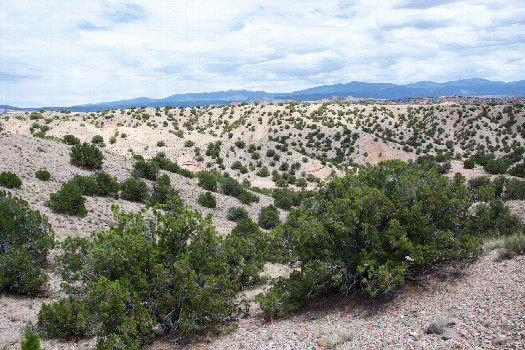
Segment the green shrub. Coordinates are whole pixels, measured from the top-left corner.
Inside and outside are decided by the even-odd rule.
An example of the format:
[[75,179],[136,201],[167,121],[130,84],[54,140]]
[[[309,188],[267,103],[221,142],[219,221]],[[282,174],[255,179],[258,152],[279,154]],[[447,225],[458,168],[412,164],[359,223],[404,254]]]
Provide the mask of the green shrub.
[[471,200],[476,201],[480,201],[487,202],[491,200],[495,197],[494,189],[489,178],[485,176],[481,176],[479,177],[473,178],[468,181],[468,187],[471,199]]
[[241,140],[237,140],[235,143],[235,144],[238,148],[242,148],[241,149],[245,147],[246,144],[245,141]]
[[485,237],[509,236],[517,232],[520,232],[523,228],[522,224],[518,216],[511,214],[509,207],[504,205],[501,199],[494,199],[487,204],[485,203],[481,203],[475,207],[474,214],[473,216],[469,218],[470,228],[472,232]]
[[100,144],[104,143],[104,140],[102,136],[100,135],[94,135],[91,140],[91,143],[94,144]]
[[186,140],[184,143],[184,146],[187,147],[191,147],[195,145],[195,143],[194,142],[190,140]]
[[259,282],[259,274],[263,269],[265,261],[269,259],[269,240],[266,234],[262,232],[254,222],[248,218],[237,220],[237,225],[233,228],[231,233],[225,238],[224,245],[228,260],[228,265],[239,267],[234,270],[234,276],[231,278],[239,282],[241,289]]
[[299,193],[289,189],[275,189],[272,194],[272,196],[274,199],[274,203],[276,207],[286,210],[290,210],[293,206],[298,207],[301,203],[302,199]]
[[475,166],[475,161],[472,159],[466,159],[463,163],[464,168],[467,169],[473,169]]
[[20,346],[21,350],[46,350],[42,348],[40,346],[40,339],[38,335],[30,330],[29,326],[26,326],[24,334],[22,337]]
[[116,142],[116,138],[115,136],[111,136],[109,139],[109,143],[111,144],[115,144]]
[[117,198],[118,197],[119,185],[116,178],[102,171],[98,172],[95,172],[95,174],[91,175],[94,178],[97,185],[97,195],[100,196],[109,197],[109,196]]
[[511,179],[508,183],[506,187],[506,189],[502,198],[506,201],[507,200],[525,200],[525,181],[521,181],[516,179]]
[[230,207],[227,212],[227,219],[231,221],[238,222],[245,219],[249,218],[248,213],[243,207]]
[[[80,282],[68,285],[69,294],[75,296],[74,301],[70,299],[48,306],[39,316],[39,324],[47,325],[49,331],[58,330],[53,336],[80,336],[85,330],[86,325],[96,336],[98,350],[139,349],[151,342],[155,336],[154,329],[161,328],[165,333],[176,332],[182,335],[201,329],[211,324],[222,324],[238,314],[240,310],[236,297],[240,287],[239,277],[254,270],[243,272],[242,267],[230,264],[227,251],[222,239],[214,231],[209,218],[203,218],[198,212],[175,204],[173,211],[162,212],[155,210],[150,214],[115,212],[115,223],[105,232],[94,233],[89,241],[87,251],[82,251],[79,259],[65,259],[73,262],[83,261],[80,273]],[[252,259],[249,266],[257,264]],[[69,266],[63,266],[63,270],[67,270]]]
[[158,142],[157,140],[156,146],[159,147],[164,147],[165,145],[165,141],[161,140],[159,140]]
[[198,181],[199,179],[198,185],[204,189],[209,191],[213,191],[213,192],[217,191],[217,179],[216,175],[210,172],[206,171],[202,171],[197,174]]
[[525,177],[525,164],[522,163],[515,165],[513,168],[509,169],[508,173],[513,176],[521,177]]
[[486,163],[483,168],[487,172],[491,174],[504,174],[506,173],[508,168],[509,168],[509,164],[505,160],[499,159],[491,159],[486,162]]
[[31,294],[38,293],[49,277],[40,269],[46,264],[49,251],[54,246],[54,235],[46,217],[41,215],[39,211],[31,210],[25,201],[0,191],[0,289],[25,294]]
[[122,199],[135,202],[143,202],[147,199],[148,195],[148,188],[145,182],[131,177],[120,183],[121,197]]
[[224,195],[235,197],[238,197],[244,190],[240,184],[239,185],[238,181],[230,177],[229,177],[221,181],[221,190]]
[[305,305],[313,296],[330,291],[348,292],[355,288],[360,288],[373,297],[391,292],[403,284],[405,276],[421,274],[438,265],[446,263],[462,264],[474,261],[480,252],[481,239],[472,232],[468,224],[470,203],[467,188],[458,180],[452,181],[433,170],[427,170],[415,164],[396,161],[387,161],[360,170],[358,175],[348,175],[342,178],[332,177],[305,206],[291,211],[286,222],[274,230],[276,251],[275,256],[282,256],[282,260],[297,269],[287,278],[280,278],[266,296],[260,295],[258,299],[266,317],[282,314]]
[[267,166],[263,166],[260,170],[256,172],[256,175],[262,177],[267,177],[271,174],[270,173],[268,169]]
[[72,135],[68,134],[63,137],[63,143],[67,145],[71,145],[80,144],[80,140],[76,137]]
[[243,190],[237,197],[242,204],[246,204],[248,205],[254,202],[259,202],[260,200],[258,196],[248,191]]
[[3,171],[5,172],[0,173],[0,186],[2,186],[8,188],[19,188],[22,184],[22,182],[17,175],[13,173],[8,171]]
[[160,167],[158,163],[153,161],[151,162],[140,161],[140,160],[133,164],[132,176],[136,178],[144,178],[153,181],[155,181],[158,175]]
[[101,168],[104,157],[102,153],[98,147],[85,142],[81,144],[74,144],[71,149],[70,156],[70,163],[77,166],[82,167],[89,169],[97,169]]
[[35,177],[40,180],[42,181],[46,181],[50,179],[51,175],[46,169],[40,169],[35,172]]
[[266,229],[271,229],[275,227],[276,225],[280,223],[279,215],[278,211],[276,207],[272,205],[268,205],[270,206],[263,207],[260,212],[258,216],[258,225],[263,228]]
[[216,206],[216,200],[212,193],[210,192],[204,192],[206,193],[201,193],[198,197],[197,201],[201,206],[209,208],[215,208]]
[[164,174],[159,176],[153,185],[152,193],[151,194],[150,200],[152,204],[166,204],[170,197],[178,196],[177,192],[171,187],[171,182],[169,176]]
[[73,182],[63,183],[57,192],[50,194],[50,199],[44,204],[49,207],[50,207],[52,211],[63,214],[72,215],[76,215],[81,217],[86,215],[87,211],[85,207],[85,203],[86,199],[83,195],[83,189]]
[[72,338],[78,339],[86,335],[91,331],[90,318],[84,307],[71,295],[66,298],[61,299],[57,302],[54,302],[49,304],[43,303],[39,312],[37,326],[45,338],[63,338],[67,339]]

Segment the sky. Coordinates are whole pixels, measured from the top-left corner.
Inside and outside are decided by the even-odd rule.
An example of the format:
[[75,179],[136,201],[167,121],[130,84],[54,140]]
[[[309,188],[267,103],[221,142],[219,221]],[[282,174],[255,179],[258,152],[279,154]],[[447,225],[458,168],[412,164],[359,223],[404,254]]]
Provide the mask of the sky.
[[22,107],[65,106],[142,97],[163,98],[176,93],[219,91],[233,89],[262,90],[269,92],[290,92],[316,86],[355,81],[405,84],[420,81],[442,82],[461,79],[482,78],[507,82],[525,79],[525,2],[521,0],[249,0],[206,0],[0,0],[0,103]]

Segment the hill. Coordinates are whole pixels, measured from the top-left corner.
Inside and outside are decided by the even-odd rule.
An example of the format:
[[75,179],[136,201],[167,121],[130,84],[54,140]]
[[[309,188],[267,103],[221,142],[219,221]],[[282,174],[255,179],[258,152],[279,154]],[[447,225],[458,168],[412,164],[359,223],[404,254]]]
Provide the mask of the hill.
[[[87,216],[80,217],[57,214],[43,203],[75,174],[89,176],[95,172],[70,164],[70,146],[63,143],[64,135],[74,135],[81,142],[96,143],[104,156],[101,170],[122,182],[131,176],[134,165],[141,156],[148,162],[162,154],[167,159],[188,172],[162,170],[183,202],[206,214],[213,214],[212,222],[219,234],[227,236],[236,224],[228,218],[228,208],[242,206],[255,223],[262,208],[275,203],[274,190],[286,188],[302,193],[315,188],[332,174],[337,176],[388,159],[413,160],[428,155],[450,178],[460,171],[468,180],[483,175],[493,179],[498,177],[479,164],[465,170],[464,161],[486,155],[485,161],[504,161],[525,145],[525,107],[520,100],[494,99],[469,99],[452,97],[447,99],[419,99],[403,101],[385,101],[289,102],[183,107],[130,107],[122,100],[122,107],[101,112],[43,111],[11,111],[0,118],[0,171],[14,172],[24,184],[11,192],[48,217],[59,240],[107,229],[114,219],[111,208],[115,204],[126,211],[137,211],[145,205],[120,198],[86,196]],[[298,314],[270,323],[264,323],[252,295],[264,288],[264,283],[246,292],[251,303],[249,317],[237,321],[238,328],[210,330],[210,344],[205,344],[205,336],[197,336],[198,344],[186,345],[190,348],[206,347],[211,349],[242,348],[327,348],[335,342],[339,348],[427,348],[493,346],[507,345],[522,349],[524,337],[522,293],[525,287],[523,256],[505,263],[495,261],[495,252],[489,249],[487,255],[466,271],[426,283],[405,286],[398,298],[380,300],[377,305],[357,297],[348,300],[333,298],[324,299]],[[41,303],[62,296],[59,276],[53,275],[44,298],[21,297],[3,294],[0,315],[0,344],[15,348],[20,336],[19,326],[35,320]],[[217,201],[216,208],[206,208],[199,203],[198,196],[207,192],[193,175],[204,170],[235,179],[247,193],[257,197],[257,201],[248,204],[219,190],[212,191]],[[428,82],[413,84],[406,89],[467,89],[476,84],[486,92],[492,91],[484,81],[458,81],[447,85]],[[358,83],[304,90],[299,96],[334,96],[343,91],[372,88]],[[446,341],[440,336],[425,333],[426,326],[438,317],[459,333],[457,340]],[[260,92],[230,91],[219,95],[193,96],[179,95],[164,103],[199,98],[230,98],[255,99]],[[45,347],[84,349],[95,345],[92,338],[77,342],[45,341]],[[152,345],[151,349],[176,348],[177,338],[169,336]],[[515,214],[525,218],[524,201],[507,201]],[[265,274],[274,276],[290,272],[281,265],[267,265]],[[37,179],[34,172],[44,168],[51,173],[51,179],[45,182]],[[384,84],[373,88],[386,94],[394,85]],[[509,167],[524,162],[522,151]],[[278,209],[281,220],[286,218],[288,210]],[[134,102],[142,104],[154,103],[142,97]],[[145,179],[148,188],[153,189],[154,181]],[[294,99],[290,96],[276,95],[271,98]]]

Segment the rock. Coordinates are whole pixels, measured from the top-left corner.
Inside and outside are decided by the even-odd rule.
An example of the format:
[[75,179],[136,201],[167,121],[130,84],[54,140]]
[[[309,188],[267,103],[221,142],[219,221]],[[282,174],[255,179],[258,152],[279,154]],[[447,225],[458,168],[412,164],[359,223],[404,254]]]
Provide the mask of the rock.
[[415,341],[414,344],[414,349],[418,350],[423,349],[424,349],[424,344],[420,341]]
[[317,339],[317,344],[322,348],[329,348],[329,344],[327,340],[323,339],[319,339],[318,341]]
[[200,345],[196,347],[196,350],[205,350],[205,347],[201,345]]
[[451,329],[447,329],[443,334],[443,339],[448,340],[454,340],[458,338],[459,337],[455,330]]
[[440,324],[436,322],[433,322],[427,327],[426,332],[428,334],[437,334],[439,335],[443,333],[443,328]]
[[493,344],[498,345],[503,345],[506,341],[507,337],[501,334],[498,334],[493,340]]

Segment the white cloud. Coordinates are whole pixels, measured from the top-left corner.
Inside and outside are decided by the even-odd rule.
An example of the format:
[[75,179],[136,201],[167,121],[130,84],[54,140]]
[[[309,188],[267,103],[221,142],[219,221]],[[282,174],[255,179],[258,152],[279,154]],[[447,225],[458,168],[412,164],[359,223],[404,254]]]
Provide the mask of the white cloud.
[[525,49],[525,4],[509,0],[389,0],[265,1],[203,0],[101,0],[65,1],[4,0],[0,12],[0,103],[23,106],[66,105],[130,98],[141,96],[160,98],[176,93],[222,90],[240,88],[273,91],[291,91],[323,84],[342,83],[354,80],[377,82],[407,83],[422,80],[443,81],[474,77],[507,81],[525,79],[522,53]]

